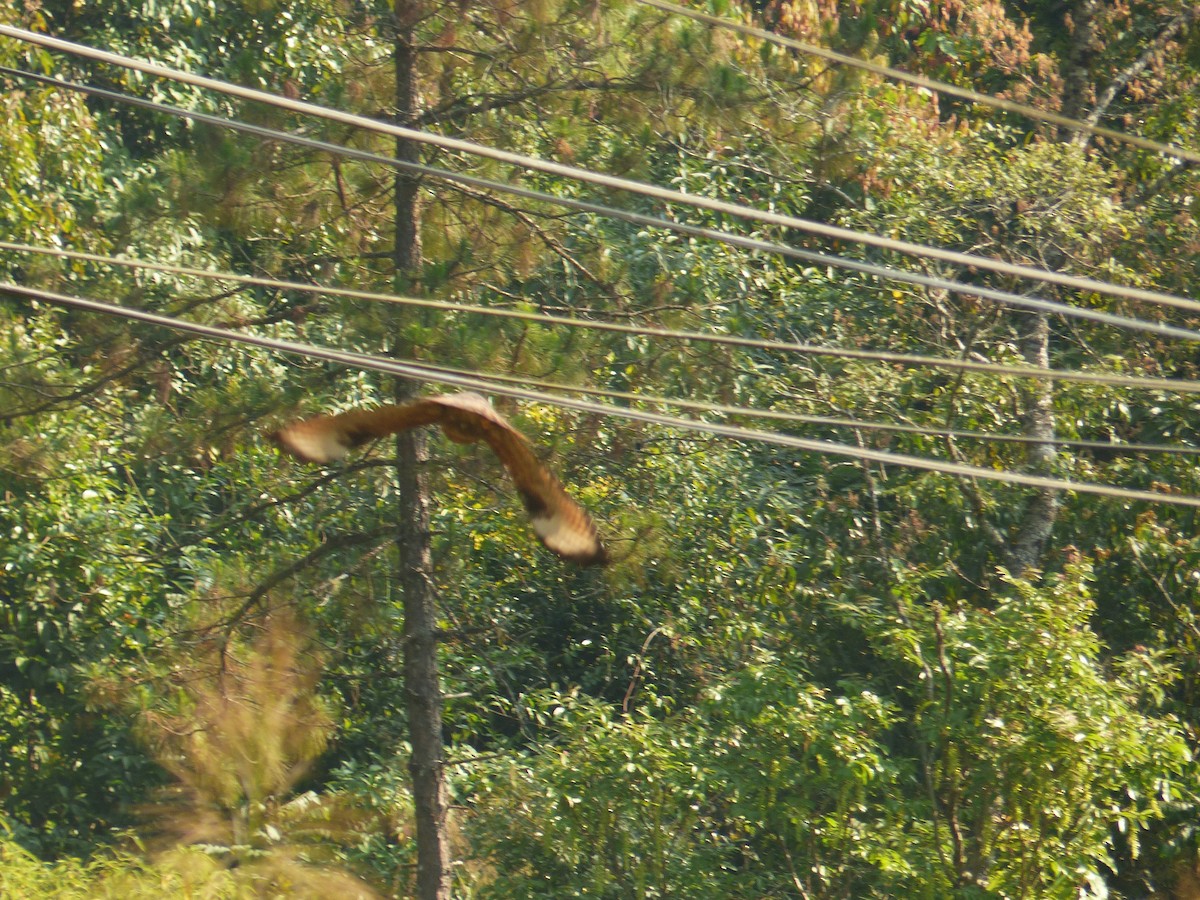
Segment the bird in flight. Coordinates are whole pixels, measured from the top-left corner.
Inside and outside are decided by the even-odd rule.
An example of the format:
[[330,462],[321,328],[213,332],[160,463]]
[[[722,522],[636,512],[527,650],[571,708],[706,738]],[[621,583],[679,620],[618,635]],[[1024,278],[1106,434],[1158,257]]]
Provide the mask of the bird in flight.
[[375,439],[414,427],[438,424],[450,440],[460,443],[486,442],[507,470],[521,496],[537,537],[547,548],[567,560],[584,565],[603,565],[609,560],[590,515],[569,496],[553,473],[537,458],[525,437],[499,414],[484,397],[471,392],[422,398],[413,402],[311,418],[292,423],[269,435],[287,453],[306,462],[326,463],[343,457],[352,449]]

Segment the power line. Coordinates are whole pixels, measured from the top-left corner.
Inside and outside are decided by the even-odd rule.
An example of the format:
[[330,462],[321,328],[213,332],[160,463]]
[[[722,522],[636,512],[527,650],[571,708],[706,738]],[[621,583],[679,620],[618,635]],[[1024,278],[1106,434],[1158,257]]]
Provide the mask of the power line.
[[[280,282],[269,279],[252,279],[246,276],[232,276],[227,273],[214,273],[177,267],[165,267],[155,264],[101,257],[91,257],[99,261],[125,265],[139,265],[151,268],[174,270],[181,274],[199,275],[205,277],[234,278],[286,289],[314,290],[318,289],[324,292],[396,301],[402,299],[416,304],[524,318],[557,320],[563,324],[627,330],[642,334],[654,334],[698,340],[713,340],[723,343],[742,343],[747,340],[723,336],[673,332],[578,320],[478,307],[472,308],[456,304],[442,304],[437,302],[370,294],[287,282]],[[101,89],[70,85],[55,79],[0,67],[4,71],[20,77],[31,77],[61,87],[74,87],[128,102],[132,102],[230,127],[256,131],[269,138],[291,140],[317,146],[324,150],[369,158],[373,161],[395,164],[399,161],[284,133],[178,109]],[[1170,390],[1187,389],[1184,383],[1162,379],[1131,379],[1094,373],[1067,373],[1048,370],[1024,370],[1001,366],[999,374],[1039,375],[1067,380],[1080,376],[1089,381],[1098,380],[1111,384],[1116,383],[1126,386]],[[989,435],[982,433],[956,432],[949,430],[923,430],[916,426],[891,426],[881,423],[864,423],[857,420],[828,420],[823,424],[838,424],[850,427],[862,427],[985,439],[1002,440],[1009,439],[1020,442],[1036,442],[1036,440],[1022,436]],[[924,365],[954,365],[962,361],[894,355],[852,352],[853,357]],[[1174,448],[1155,445],[1116,445],[1106,442],[1088,442],[1078,441],[1071,445],[1112,449],[1116,447],[1164,452],[1187,452],[1189,448]],[[468,181],[492,189],[511,190],[511,186],[425,167],[412,166],[438,176]],[[809,351],[832,355],[840,355],[844,352],[829,348],[816,348],[803,345],[750,341],[749,345],[775,349]],[[39,248],[5,244],[8,249],[23,249],[35,252],[55,252]],[[759,411],[731,408],[725,408],[722,412],[752,415]],[[563,198],[535,193],[537,199],[561,203]],[[674,224],[663,220],[652,220],[649,224],[668,226]],[[598,207],[594,211],[610,214],[619,211]],[[688,405],[689,401],[672,401],[660,398],[663,403],[673,402],[679,405]],[[61,255],[87,256],[63,251]],[[768,411],[768,415],[789,416]],[[822,417],[808,417],[808,421],[818,420]],[[629,395],[645,400],[645,395]],[[961,286],[951,286],[961,290]]]
[[483,315],[550,325],[770,351],[917,367],[939,368],[1005,377],[1016,377],[1180,393],[1200,393],[1200,380],[1171,379],[1013,365],[882,351],[832,347],[795,342],[784,342],[722,334],[630,325],[620,323],[403,296],[208,270],[123,257],[114,257],[69,250],[0,241],[0,250],[34,253],[124,267],[245,284],[281,290],[323,294],[375,302],[383,302],[451,312]]
[[839,417],[832,417],[750,407],[744,407],[552,382],[526,376],[473,371],[410,360],[401,360],[406,364],[434,373],[448,373],[470,376],[508,384],[520,384],[543,391],[566,392],[629,402],[638,402],[730,416],[741,416],[771,419],[778,421],[838,428],[901,433],[930,437],[1030,445],[1052,443],[1056,446],[1121,453],[1161,453],[1169,455],[1200,455],[1200,447],[1132,442],[1128,443],[1055,437],[1052,441],[1033,436],[940,428]]
[[[949,429],[840,417],[834,417],[681,399],[637,392],[627,392],[547,381],[526,376],[467,370],[408,360],[399,361],[430,372],[473,376],[503,383],[520,384],[546,391],[556,391],[733,416],[741,416],[804,424],[912,434],[923,436],[1022,444],[1046,444],[1046,439],[1022,435]],[[0,250],[23,251],[112,265],[143,268],[153,271],[276,288],[401,303],[450,311],[505,316],[542,323],[605,327],[605,323],[594,323],[535,313],[528,313],[351,290],[165,264],[52,248],[45,248],[0,241]],[[1187,455],[1200,454],[1200,448],[1170,445],[1056,438],[1054,445],[1128,453],[1149,452]],[[617,325],[621,331],[641,335],[662,333],[657,330]],[[688,339],[698,335],[671,331],[666,335]],[[775,349],[789,349],[787,345],[770,344]],[[720,335],[711,335],[717,342],[724,343]]]
[[[389,166],[420,174],[554,204],[581,211],[721,242],[746,249],[782,255],[816,264],[848,269],[884,279],[897,280],[933,288],[1130,329],[1191,340],[1200,339],[1200,333],[1188,330],[978,286],[973,286],[842,257],[810,251],[597,204],[554,195],[345,147],[293,134],[201,113],[189,111],[96,87],[61,81],[45,76],[0,66],[0,72],[147,108],[193,120],[248,133],[271,140],[291,143],[347,157]],[[1177,297],[1175,305],[1200,311],[1200,303]]]
[[37,301],[125,318],[221,342],[234,342],[278,352],[320,359],[351,367],[379,371],[420,381],[429,381],[607,416],[617,417],[743,441],[760,442],[811,452],[941,473],[965,478],[990,480],[1041,488],[1091,494],[1118,499],[1200,508],[1200,497],[1118,487],[1088,482],[1077,482],[1005,470],[998,470],[776,433],[715,423],[709,423],[553,395],[516,386],[493,383],[477,377],[429,370],[382,358],[232,331],[113,304],[0,282],[0,290]]
[[[1,24],[0,35],[248,100],[393,136],[634,194],[811,233],[831,239],[871,245],[877,248],[1054,284],[1082,291],[1195,310],[1196,301],[1157,291],[1116,285],[1091,279],[913,243],[666,189],[647,183],[626,179],[384,122],[143,61]],[[1133,320],[979,287],[963,285],[863,264],[841,258],[826,257],[820,263],[858,269],[885,278],[893,278],[1049,312],[1065,313],[1063,309],[1073,309],[1072,315],[1187,340],[1200,340],[1200,332],[1154,323],[1130,324]]]
[[[1141,389],[1188,391],[1186,382],[1114,375],[1014,367],[928,357],[833,348],[741,338],[729,336],[629,326],[516,311],[381,294],[226,273],[5,242],[0,242],[0,248],[24,252],[43,253],[113,265],[132,266],[184,275],[229,280],[280,289],[324,293],[362,299],[389,301],[453,311],[508,317],[530,321],[757,348],[923,366],[951,367],[1003,375],[1096,383]],[[290,140],[324,150],[366,158],[374,162],[395,164],[396,160],[269,129],[184,110],[103,89],[65,83],[46,76],[0,67],[0,71],[19,77],[29,77],[58,87],[71,87],[118,100],[237,129],[250,131],[270,139]],[[703,408],[728,414],[759,415],[825,425],[887,430],[971,439],[1034,443],[1039,440],[1020,435],[1002,435],[867,422],[851,419],[840,420],[767,411],[715,407],[692,403],[690,408]],[[1058,445],[1132,452],[1189,453],[1192,448],[1147,444],[1114,444],[1110,442],[1057,439]],[[504,190],[511,186],[409,163],[425,173],[465,181],[481,187]],[[528,191],[537,199],[555,202],[562,198]],[[661,402],[687,406],[690,402],[659,398]],[[598,207],[596,211],[619,214],[623,211]],[[629,395],[649,402],[647,395]],[[664,219],[655,224],[673,225]]]
[[[742,346],[785,352],[809,352],[837,357],[841,349],[741,338],[733,336],[652,328],[402,296],[282,280],[54,248],[0,241],[0,250],[35,253],[76,260],[277,289],[393,303],[452,312],[502,317],[546,325],[566,325],[628,334]],[[1028,436],[969,431],[793,413],[684,400],[630,392],[622,392],[532,380],[524,376],[475,373],[408,360],[408,364],[435,371],[474,374],[491,379],[531,385],[545,390],[570,391],[614,399],[665,405],[726,415],[741,415],[834,427],[879,430],[937,437],[1026,444],[1045,444],[1046,440]],[[1069,371],[1035,369],[1036,377],[1064,380],[1077,379],[1114,386],[1160,390],[1176,390],[1188,382]],[[1200,454],[1200,448],[1155,444],[1055,438],[1055,445],[1131,453]],[[956,365],[966,361],[924,357],[901,356],[907,364],[917,366]],[[853,358],[895,363],[896,355],[852,350]],[[1034,375],[1005,366],[989,366],[990,373]],[[1200,393],[1200,382],[1196,382],[1192,391]]]
[[696,11],[665,0],[636,0],[644,5],[720,28],[733,31],[839,64],[870,72],[886,78],[1052,124],[1078,132],[1083,132],[1125,143],[1194,164],[1200,163],[1200,153],[1189,149],[1160,142],[1036,108],[1030,105],[1011,101],[894,68],[874,63],[721,17]]

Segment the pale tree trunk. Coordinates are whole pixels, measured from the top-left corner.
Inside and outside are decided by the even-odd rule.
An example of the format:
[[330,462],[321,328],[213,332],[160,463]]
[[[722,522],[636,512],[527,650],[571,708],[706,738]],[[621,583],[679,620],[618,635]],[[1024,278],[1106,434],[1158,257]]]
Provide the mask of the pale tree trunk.
[[[1200,20],[1200,5],[1194,5],[1187,8],[1163,24],[1154,37],[1144,41],[1141,53],[1123,69],[1114,74],[1105,88],[1096,98],[1085,118],[1088,124],[1097,125],[1113,103],[1129,86],[1136,78],[1162,56],[1166,48],[1171,42],[1176,41],[1194,24]],[[1091,138],[1087,132],[1079,132],[1074,139],[1085,146]],[[1096,40],[1094,23],[1091,34],[1084,37],[1094,44]],[[1068,113],[1073,116],[1082,116],[1082,104],[1078,112]],[[1089,11],[1094,14],[1094,3]]]
[[[1016,532],[1007,547],[1007,565],[1012,574],[1023,575],[1038,567],[1055,523],[1059,507],[1059,491],[1040,487],[1026,505]],[[1032,381],[1022,392],[1024,411],[1023,431],[1028,436],[1044,442],[1030,444],[1027,453],[1027,465],[1034,474],[1051,475],[1056,452],[1054,443],[1055,429],[1052,381]],[[1046,313],[1018,312],[1020,349],[1026,364],[1040,368],[1049,368],[1049,321]]]
[[[426,452],[423,434],[418,428],[400,432],[397,441],[398,516],[397,520],[398,580],[403,596],[404,622],[402,643],[405,699],[412,750],[409,766],[412,783],[417,851],[417,897],[421,900],[446,900],[450,895],[450,852],[446,826],[447,800],[442,734],[442,699],[439,682],[436,596],[433,582],[428,488],[425,473]],[[394,256],[397,288],[411,290],[421,262],[419,184],[415,177],[400,171],[395,177],[395,233]],[[396,85],[396,116],[399,124],[412,125],[418,112],[417,51],[414,42],[414,27],[420,16],[420,0],[396,0],[394,50]],[[399,159],[416,161],[419,149],[412,141],[397,140],[396,154]],[[395,393],[401,403],[416,394],[416,384],[399,380]],[[398,355],[411,357],[412,349],[397,340]]]
[[[1098,11],[1098,0],[1078,0],[1071,9],[1072,42],[1064,61],[1063,82],[1060,111],[1065,117],[1080,118],[1089,99],[1091,80],[1091,63],[1097,48],[1096,16]],[[1023,575],[1039,567],[1054,526],[1060,505],[1058,491],[1044,488],[1037,490],[1026,506],[1016,530],[1006,549],[1006,564],[1014,574]],[[1033,381],[1022,392],[1024,411],[1023,432],[1040,443],[1031,444],[1027,453],[1028,468],[1037,475],[1053,475],[1055,424],[1052,381]],[[1018,340],[1024,362],[1032,367],[1049,368],[1049,352],[1050,328],[1047,314],[1014,311],[1018,318]],[[1079,140],[1075,131],[1060,127],[1057,137],[1063,143]]]

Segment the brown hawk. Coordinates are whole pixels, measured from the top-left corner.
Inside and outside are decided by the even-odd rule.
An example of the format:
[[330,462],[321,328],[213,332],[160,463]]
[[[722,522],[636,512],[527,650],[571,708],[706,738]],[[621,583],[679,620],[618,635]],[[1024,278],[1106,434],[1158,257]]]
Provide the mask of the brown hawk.
[[269,435],[284,451],[304,461],[324,463],[343,457],[349,450],[376,438],[414,427],[439,424],[449,439],[459,443],[486,441],[511,476],[530,516],[537,537],[549,549],[567,560],[584,565],[607,563],[607,555],[589,515],[568,495],[555,476],[539,461],[524,436],[495,411],[487,399],[473,392],[423,398],[414,402],[312,418],[292,423]]

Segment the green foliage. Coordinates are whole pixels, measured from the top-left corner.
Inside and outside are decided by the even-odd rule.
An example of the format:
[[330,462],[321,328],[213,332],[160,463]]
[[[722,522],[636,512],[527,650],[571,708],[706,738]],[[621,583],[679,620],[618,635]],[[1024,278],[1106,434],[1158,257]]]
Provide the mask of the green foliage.
[[[226,884],[222,885],[211,879],[197,880],[187,875],[174,875],[156,872],[135,858],[115,855],[87,863],[68,858],[50,864],[39,860],[7,836],[0,844],[0,894],[7,897],[37,897],[49,900],[99,900],[188,897],[200,895],[218,900],[248,896]],[[202,851],[191,851],[189,863],[203,866],[205,862]]]
[[327,878],[319,881],[306,872],[294,880],[276,877],[273,881],[246,875],[227,868],[201,848],[180,849],[151,864],[134,855],[107,853],[87,862],[68,857],[49,864],[39,860],[11,839],[5,838],[0,844],[0,895],[7,897],[35,897],[47,900],[177,900],[257,900],[265,896],[321,898],[326,897],[368,898],[374,896],[347,879]]
[[[1137,897],[1167,891],[1194,851],[1199,552],[1191,513],[1065,496],[1041,570],[1013,579],[999,571],[1030,492],[503,401],[500,405],[600,520],[616,563],[604,572],[568,569],[534,546],[520,505],[490,454],[431,437],[430,478],[459,892],[479,897]],[[0,681],[0,777],[12,838],[0,845],[0,894],[18,896],[352,896],[360,870],[398,897],[411,890],[414,858],[401,667],[402,602],[392,570],[395,486],[387,441],[325,471],[282,462],[258,435],[293,414],[392,400],[391,380],[8,299],[0,301]],[[416,28],[423,128],[727,200],[1020,262],[1196,294],[1195,171],[1104,144],[1068,147],[1044,130],[629,3],[428,4]],[[0,230],[9,238],[378,290],[392,287],[392,172],[14,82],[0,101]],[[1020,361],[1023,318],[972,298],[871,279],[430,180],[422,181],[424,264],[404,290],[507,308],[845,347]],[[790,412],[1014,434],[1023,430],[1032,391],[1021,381],[424,312],[6,253],[0,262],[11,279],[268,335],[511,375]],[[389,3],[144,0],[113,9],[52,0],[0,11],[0,20],[386,119],[395,100]],[[1059,108],[1077,4],[879,0],[710,8],[873,58]],[[1058,383],[1049,397],[1060,436],[1196,444],[1195,405],[1187,396]],[[390,153],[393,142],[5,42],[0,59]],[[1186,33],[1134,75],[1111,109],[1154,136],[1196,144],[1195,34]],[[1195,378],[1191,347],[1085,324],[1051,321],[1052,366]],[[769,427],[842,442],[1010,469],[1030,462],[1022,446],[771,420]],[[1048,468],[1069,477],[1200,494],[1192,458],[1061,449]],[[1100,4],[1089,88],[1095,97],[1183,4]],[[631,198],[602,197],[650,213],[809,247],[810,236]],[[280,631],[257,647],[238,626],[289,611],[312,625],[323,668]],[[1188,316],[1049,290],[1059,300],[1195,326]],[[544,191],[595,200],[595,189],[527,171],[518,180]],[[436,163],[491,177],[518,178],[499,163],[438,155]],[[102,850],[131,826],[152,854]],[[905,267],[919,263],[837,244],[819,248]],[[1007,279],[935,266],[937,274],[1017,290]]]
[[888,799],[910,778],[909,765],[888,752],[886,740],[896,712],[886,700],[866,689],[853,693],[832,692],[815,686],[802,674],[807,665],[765,655],[724,686],[711,691],[699,711],[713,734],[696,759],[711,769],[704,781],[712,787],[708,801],[722,811],[715,818],[731,845],[739,848],[745,866],[762,868],[761,887],[743,876],[733,879],[729,889],[747,898],[757,891],[789,890],[796,885],[822,896],[881,896],[919,893],[918,865],[920,825],[909,831],[896,816],[900,809]]
[[846,611],[864,622],[885,659],[900,665],[900,684],[909,686],[910,736],[935,808],[934,839],[950,884],[976,884],[1001,897],[1075,897],[1081,883],[1102,886],[1117,842],[1125,842],[1136,858],[1140,832],[1180,799],[1191,801],[1194,761],[1178,721],[1156,714],[1175,673],[1159,654],[1141,650],[1107,662],[1088,621],[1094,609],[1087,566],[1074,566],[1042,587],[1012,578],[993,609],[947,608],[919,602],[920,580],[900,579],[893,593],[894,610]]
[[[502,763],[488,772],[474,790],[480,807],[472,824],[472,839],[498,874],[476,890],[484,897],[597,896],[601,897],[722,896],[720,847],[704,847],[697,803],[706,795],[705,783],[686,752],[692,740],[684,733],[668,742],[660,724],[648,719],[617,720],[604,710],[578,698],[532,697],[530,714],[556,721],[564,736],[527,764]],[[702,871],[712,879],[706,889]]]
[[795,887],[814,896],[915,896],[1076,897],[1084,884],[1100,892],[1117,850],[1137,854],[1140,836],[1168,807],[1190,797],[1194,763],[1177,724],[1151,714],[1173,675],[1157,656],[1142,652],[1102,666],[1099,645],[1086,623],[1092,605],[1081,569],[1041,589],[1017,580],[996,609],[947,612],[938,605],[917,605],[919,581],[901,581],[891,613],[864,600],[846,611],[880,651],[877,686],[830,690],[813,684],[803,659],[766,654],[708,688],[691,711],[663,717],[619,717],[577,696],[528,697],[527,715],[549,729],[542,753],[481,768],[471,781],[477,801],[471,835],[500,873],[477,886],[482,896],[761,896]]

